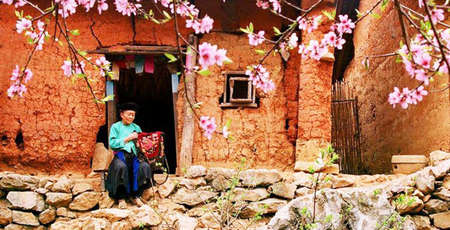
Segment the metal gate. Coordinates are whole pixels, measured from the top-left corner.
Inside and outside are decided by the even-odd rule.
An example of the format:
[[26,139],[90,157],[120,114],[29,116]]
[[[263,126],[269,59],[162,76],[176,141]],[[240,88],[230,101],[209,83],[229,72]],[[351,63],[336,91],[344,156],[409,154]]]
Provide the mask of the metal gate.
[[339,157],[340,172],[350,174],[357,174],[361,173],[362,166],[361,163],[360,136],[360,131],[358,113],[357,98],[353,96],[349,87],[345,82],[335,82],[332,87],[332,103],[331,107],[332,125],[332,145]]

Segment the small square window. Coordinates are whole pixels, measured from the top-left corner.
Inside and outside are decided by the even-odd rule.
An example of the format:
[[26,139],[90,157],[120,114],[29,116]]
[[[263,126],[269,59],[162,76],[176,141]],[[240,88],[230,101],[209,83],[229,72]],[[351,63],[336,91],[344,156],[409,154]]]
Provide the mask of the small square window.
[[222,100],[220,105],[222,108],[233,107],[249,107],[254,108],[258,107],[256,100],[257,100],[256,95],[255,88],[249,78],[244,71],[231,71],[223,73],[224,79],[224,92]]

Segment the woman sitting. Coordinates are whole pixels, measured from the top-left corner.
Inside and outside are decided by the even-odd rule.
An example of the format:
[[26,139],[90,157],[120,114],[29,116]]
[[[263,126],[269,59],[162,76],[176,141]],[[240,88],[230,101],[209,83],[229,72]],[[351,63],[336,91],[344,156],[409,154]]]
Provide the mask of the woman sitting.
[[120,112],[120,116],[122,120],[115,123],[111,126],[109,138],[109,147],[114,150],[115,155],[109,167],[105,186],[111,198],[119,199],[119,208],[126,208],[125,198],[131,198],[131,202],[139,206],[143,205],[143,204],[139,197],[146,188],[150,187],[152,177],[150,167],[148,163],[138,158],[139,151],[135,144],[135,141],[138,137],[138,132],[142,132],[140,127],[137,124],[133,123],[138,107],[136,103],[126,103],[119,106]]

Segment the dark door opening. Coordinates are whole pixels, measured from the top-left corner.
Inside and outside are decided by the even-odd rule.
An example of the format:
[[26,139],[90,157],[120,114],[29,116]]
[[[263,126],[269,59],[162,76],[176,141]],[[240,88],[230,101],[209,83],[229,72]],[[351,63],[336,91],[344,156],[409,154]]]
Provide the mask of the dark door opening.
[[143,132],[161,131],[165,133],[165,148],[171,174],[175,173],[176,167],[176,142],[172,93],[172,77],[170,72],[167,67],[167,64],[162,57],[154,57],[154,73],[145,73],[136,74],[134,68],[124,69],[120,69],[120,76],[117,85],[117,100],[118,104],[131,101],[137,103],[140,108],[136,115],[134,122],[140,126]]

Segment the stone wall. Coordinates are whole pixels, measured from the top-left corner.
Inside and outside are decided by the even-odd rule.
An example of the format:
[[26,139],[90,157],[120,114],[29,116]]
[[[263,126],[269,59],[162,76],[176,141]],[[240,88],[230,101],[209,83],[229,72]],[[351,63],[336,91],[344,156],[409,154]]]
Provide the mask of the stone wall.
[[[142,198],[146,204],[140,207],[128,204],[127,209],[119,209],[117,204],[102,190],[100,177],[89,178],[29,176],[4,172],[0,174],[0,226],[6,230],[19,229],[134,229],[141,228],[164,229],[219,229],[220,210],[224,207],[223,201],[231,200],[239,215],[231,229],[286,229],[290,222],[287,218],[292,207],[312,207],[311,201],[314,186],[310,174],[302,172],[296,173],[289,173],[265,169],[250,169],[242,170],[218,168],[206,168],[202,166],[193,166],[186,171],[186,177],[170,177],[165,184],[151,188],[145,191]],[[418,227],[406,229],[433,229],[433,225],[442,229],[449,228],[450,178],[450,154],[438,151],[433,154],[432,163],[434,165],[410,175],[329,175],[329,180],[322,180],[318,187],[317,200],[317,217],[321,219],[331,212],[334,216],[331,223],[335,227],[346,221],[354,229],[365,229],[388,218],[397,212],[409,219],[403,223]],[[345,204],[353,206],[346,215],[338,215]],[[230,198],[226,199],[231,184],[236,185]],[[262,219],[258,220],[253,218],[260,215]],[[406,197],[407,202],[398,202]],[[223,203],[218,203],[215,199],[221,199]],[[326,228],[320,224],[320,229]]]
[[[359,117],[361,132],[362,159],[370,173],[378,173],[389,172],[391,156],[405,154],[418,155],[429,152],[437,147],[447,151],[450,149],[450,116],[448,116],[449,106],[449,90],[431,93],[420,103],[410,106],[406,111],[398,106],[394,110],[387,100],[389,94],[395,86],[400,88],[407,87],[411,89],[417,86],[418,82],[410,77],[405,71],[403,65],[395,62],[395,57],[370,59],[369,70],[365,69],[361,63],[366,56],[389,53],[393,52],[399,48],[398,44],[402,37],[396,9],[395,11],[390,3],[384,12],[375,11],[382,18],[367,17],[358,23],[354,32],[355,57],[347,68],[344,78],[353,88],[353,94],[358,97]],[[448,81],[447,76],[436,77],[427,89],[429,91],[439,90]],[[372,0],[360,1],[359,12],[366,12],[376,1]],[[417,1],[405,1],[406,4],[417,7]]]

